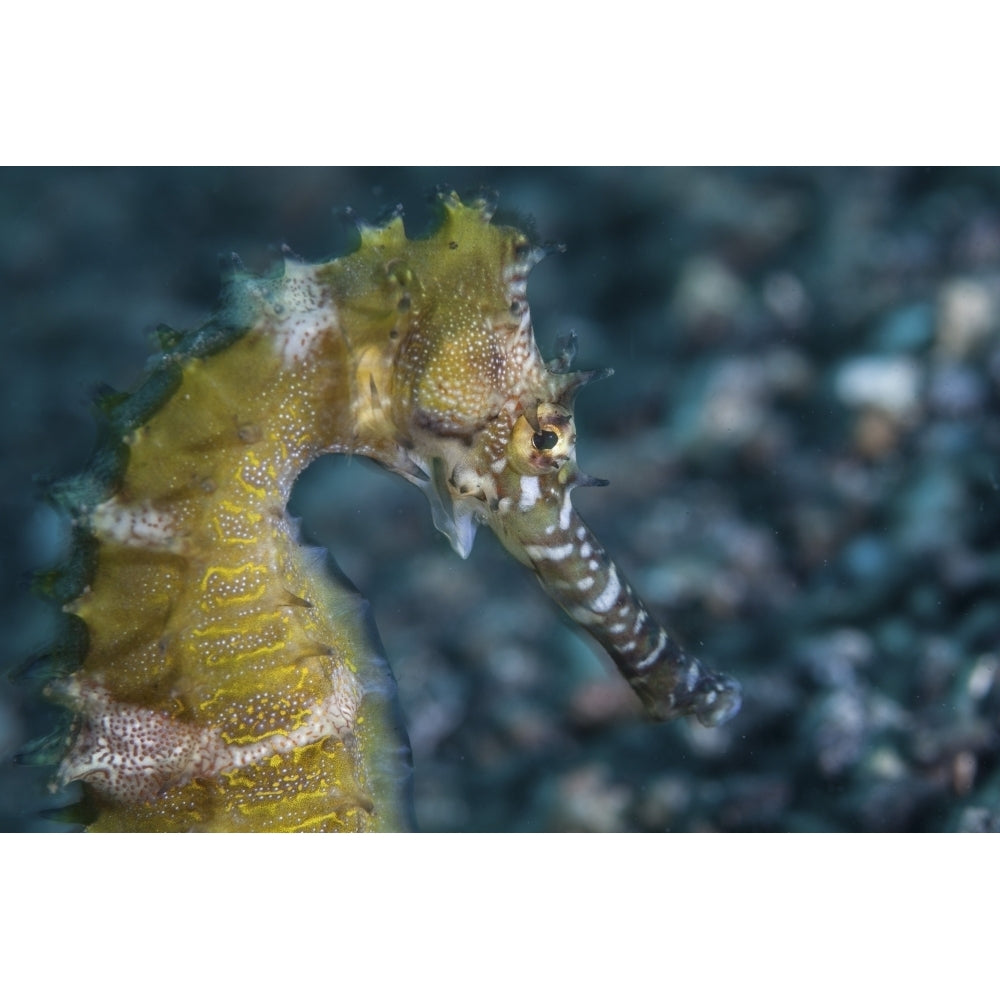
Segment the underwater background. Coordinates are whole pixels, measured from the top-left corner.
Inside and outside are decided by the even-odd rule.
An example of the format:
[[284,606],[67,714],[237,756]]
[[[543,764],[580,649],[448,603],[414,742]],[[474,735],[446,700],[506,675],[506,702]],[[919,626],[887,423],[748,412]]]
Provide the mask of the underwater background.
[[[538,238],[568,247],[535,268],[528,285],[535,334],[544,355],[568,329],[580,337],[579,368],[613,366],[616,375],[585,390],[576,405],[579,465],[611,485],[574,493],[576,506],[658,616],[702,660],[742,680],[744,709],[729,725],[711,731],[689,721],[651,724],[604,654],[578,633],[486,531],[464,563],[436,531],[420,491],[360,460],[331,456],[304,474],[292,500],[309,540],[326,546],[372,607],[394,673],[413,750],[417,824],[426,831],[1000,831],[1000,171],[956,169],[489,169],[11,169],[0,171],[0,459],[2,463],[0,668],[12,668],[46,647],[53,612],[28,592],[31,572],[59,562],[66,527],[40,500],[43,484],[83,468],[94,439],[88,401],[97,385],[135,388],[161,322],[181,330],[200,325],[219,294],[219,255],[265,271],[286,245],[309,261],[342,254],[354,244],[350,209],[369,220],[402,203],[411,236],[430,227],[435,188],[498,191],[500,212],[531,217]],[[47,712],[28,686],[0,682],[0,831],[65,830],[41,817],[49,772],[9,762],[21,743],[45,730]]]

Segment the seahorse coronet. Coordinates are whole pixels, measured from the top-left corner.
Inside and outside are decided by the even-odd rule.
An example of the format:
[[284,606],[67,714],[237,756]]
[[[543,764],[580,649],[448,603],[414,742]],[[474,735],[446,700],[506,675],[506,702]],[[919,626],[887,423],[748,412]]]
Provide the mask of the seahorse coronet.
[[73,545],[66,568],[40,576],[39,588],[63,609],[63,630],[48,670],[50,696],[74,715],[56,775],[59,783],[81,782],[97,830],[385,830],[410,825],[408,746],[396,716],[395,689],[367,605],[329,564],[329,556],[305,548],[285,506],[296,478],[318,455],[336,452],[367,456],[422,488],[430,501],[434,522],[463,557],[470,553],[478,526],[487,524],[516,559],[532,568],[547,593],[604,646],[655,719],[691,713],[707,724],[723,722],[738,708],[738,685],[688,657],[655,620],[572,506],[572,489],[601,482],[578,470],[573,406],[578,389],[611,371],[571,371],[576,339],[564,337],[547,365],[536,346],[527,297],[527,276],[547,252],[517,228],[493,223],[495,201],[440,194],[441,222],[428,236],[410,239],[399,208],[377,226],[358,221],[358,247],[343,257],[311,265],[289,254],[266,276],[250,275],[237,260],[228,271],[215,317],[190,334],[159,328],[160,347],[141,386],[131,395],[109,391],[98,397],[98,444],[87,471],[53,487],[52,500],[73,518]]

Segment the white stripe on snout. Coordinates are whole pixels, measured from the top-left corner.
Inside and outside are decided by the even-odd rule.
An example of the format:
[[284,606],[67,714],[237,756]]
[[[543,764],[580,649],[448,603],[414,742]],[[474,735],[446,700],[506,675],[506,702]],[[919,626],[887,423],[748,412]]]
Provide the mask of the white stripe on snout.
[[636,669],[640,671],[644,670],[650,666],[658,657],[664,648],[666,643],[666,635],[662,630],[659,632],[657,645],[651,653],[636,665]]
[[571,542],[561,546],[554,546],[550,547],[530,545],[525,545],[525,551],[528,556],[533,559],[543,560],[560,561],[572,555],[574,547]]
[[569,529],[572,511],[572,504],[570,492],[566,490],[560,511],[559,522],[560,528],[565,531]]
[[620,593],[621,589],[615,566],[611,564],[607,583],[604,589],[601,593],[591,604],[593,610],[600,613],[605,613],[612,608]]

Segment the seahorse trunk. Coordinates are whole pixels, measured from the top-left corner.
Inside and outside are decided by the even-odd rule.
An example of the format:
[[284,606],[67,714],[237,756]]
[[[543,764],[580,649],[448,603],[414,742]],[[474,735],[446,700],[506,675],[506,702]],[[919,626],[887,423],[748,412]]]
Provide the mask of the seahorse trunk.
[[78,670],[50,685],[52,695],[76,713],[75,729],[57,775],[62,783],[81,780],[98,815],[90,828],[98,830],[362,831],[407,827],[408,747],[393,714],[394,687],[361,597],[327,571],[323,551],[304,549],[284,508],[299,472],[323,451],[345,450],[354,430],[351,402],[351,369],[336,311],[325,303],[311,270],[293,265],[267,284],[241,276],[231,289],[239,321],[234,338],[215,323],[183,340],[160,358],[156,375],[169,374],[167,389],[149,406],[157,375],[136,395],[107,404],[108,436],[119,441],[121,467],[102,484],[96,470],[63,488],[64,503],[76,511],[77,528],[94,543],[95,557],[88,585],[63,610],[85,622],[89,646]]

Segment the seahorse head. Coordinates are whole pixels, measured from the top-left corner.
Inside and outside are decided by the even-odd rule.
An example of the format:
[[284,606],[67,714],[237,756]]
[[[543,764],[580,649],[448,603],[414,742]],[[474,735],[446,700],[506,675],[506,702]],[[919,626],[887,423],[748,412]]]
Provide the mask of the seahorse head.
[[529,271],[549,251],[535,245],[520,228],[491,223],[492,205],[483,199],[466,205],[451,194],[442,199],[443,223],[430,237],[407,241],[399,217],[380,229],[362,227],[362,246],[356,254],[335,263],[330,279],[339,302],[352,304],[341,312],[339,328],[348,344],[355,369],[351,450],[369,454],[423,488],[431,503],[435,523],[463,558],[470,553],[478,525],[488,523],[510,554],[533,569],[549,595],[604,645],[653,715],[661,719],[692,712],[709,725],[728,719],[739,707],[738,684],[703,669],[696,659],[687,656],[657,624],[571,505],[574,487],[600,483],[577,468],[573,405],[579,387],[610,371],[570,372],[576,344],[571,336],[562,340],[552,361],[544,362],[535,341],[525,289]]
[[[482,199],[464,205],[454,193],[442,199],[443,222],[433,235],[423,240],[406,241],[398,220],[381,229],[362,228],[361,255],[377,253],[378,266],[398,293],[390,338],[395,342],[386,371],[371,379],[373,395],[391,400],[390,426],[403,454],[388,463],[424,488],[430,498],[436,523],[463,557],[469,554],[478,524],[489,522],[522,561],[515,535],[503,528],[512,509],[524,512],[541,500],[532,518],[558,517],[570,489],[582,479],[576,470],[573,401],[577,388],[601,373],[567,373],[573,349],[571,338],[565,341],[556,360],[546,365],[535,342],[526,292],[528,273],[552,249],[536,246],[520,228],[491,224],[492,204]],[[371,305],[384,310],[386,302]]]

